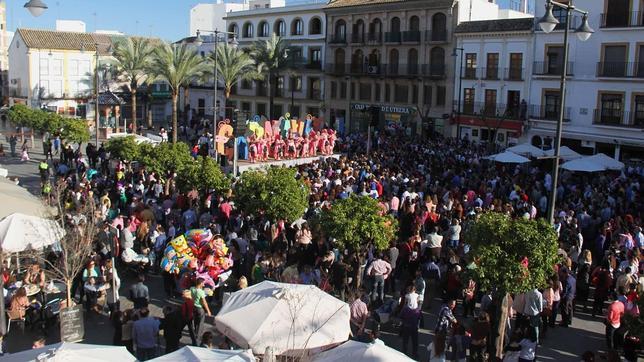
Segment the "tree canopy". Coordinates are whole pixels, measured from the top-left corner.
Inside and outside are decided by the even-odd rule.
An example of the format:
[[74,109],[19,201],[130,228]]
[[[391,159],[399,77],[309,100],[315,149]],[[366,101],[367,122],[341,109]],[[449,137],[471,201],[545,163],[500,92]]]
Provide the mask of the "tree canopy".
[[161,176],[169,172],[176,172],[181,169],[186,165],[192,163],[193,159],[190,155],[190,150],[187,144],[181,142],[177,143],[170,143],[164,142],[156,145],[145,143],[139,145],[139,156],[138,160],[150,171],[155,172]]
[[110,153],[111,157],[116,158],[122,161],[131,161],[138,160],[140,154],[139,150],[139,146],[136,141],[134,136],[126,136],[124,137],[118,137],[112,138],[108,140],[105,146],[106,150]]
[[216,193],[221,194],[230,189],[230,181],[223,173],[220,168],[212,158],[208,157],[201,157],[200,159],[187,163],[178,171],[177,180],[177,185],[181,191],[186,192],[193,190],[200,190],[204,196],[210,190],[214,190]]

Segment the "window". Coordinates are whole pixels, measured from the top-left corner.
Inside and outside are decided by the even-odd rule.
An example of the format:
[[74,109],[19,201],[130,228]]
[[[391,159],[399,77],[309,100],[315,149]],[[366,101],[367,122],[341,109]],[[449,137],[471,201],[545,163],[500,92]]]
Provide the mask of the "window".
[[606,5],[607,14],[605,14],[605,27],[628,27],[630,24],[630,0],[610,0],[610,5]]
[[465,88],[463,91],[463,113],[466,114],[472,114],[474,111],[475,93],[475,89],[473,88]]
[[[566,12],[562,7],[554,6],[553,9],[553,15],[559,22],[559,23],[555,29],[559,29],[566,24]],[[562,3],[568,3],[568,1],[567,0],[563,0],[559,2]],[[571,17],[572,19],[572,15],[571,13]]]
[[426,105],[431,106],[432,104],[432,86],[428,85],[425,85],[423,91],[423,103]]
[[381,100],[381,87],[380,83],[376,82],[374,88],[374,98],[375,102],[380,102]]
[[312,35],[321,35],[322,33],[322,23],[320,19],[321,18],[315,17],[310,20],[309,27],[309,34]]
[[330,83],[330,93],[331,91],[330,97],[333,99],[337,99],[337,83],[338,82],[332,81]]
[[69,75],[72,76],[78,76],[79,74],[79,61],[73,59],[69,61]]
[[[516,90],[507,90],[507,106],[505,111],[505,115],[513,119],[519,119],[519,115],[521,120],[525,119],[526,115],[524,114],[520,114],[520,100],[521,100],[520,91]],[[524,113],[528,110],[521,110]]]
[[308,79],[309,98],[316,100],[320,100],[322,95],[321,92],[321,82],[319,78],[314,78],[312,77]]
[[395,87],[394,98],[394,102],[407,103],[408,103],[409,100],[408,87],[407,85],[396,84]]
[[261,37],[268,37],[270,34],[269,28],[269,24],[265,21],[261,21],[259,26],[258,29],[258,36]]
[[486,89],[485,92],[485,106],[484,111],[483,113],[488,116],[495,116],[496,114],[496,107],[497,91],[494,89]]
[[385,84],[385,97],[384,102],[390,102],[391,100],[391,86],[389,84]]
[[636,95],[634,98],[634,102],[632,112],[633,112],[632,123],[633,125],[641,127],[644,126],[644,95]]
[[436,106],[444,106],[446,102],[446,87],[444,86],[437,86],[436,89]]
[[205,99],[203,98],[199,98],[198,101],[197,109],[197,113],[199,116],[203,116],[205,113]]
[[382,41],[382,23],[379,19],[375,18],[369,25],[368,40],[371,42],[376,42],[378,43]]
[[243,29],[243,37],[246,38],[252,38],[254,33],[253,24],[248,22],[244,24]]
[[627,65],[626,61],[627,57],[627,45],[603,45],[603,63],[601,63],[601,76],[616,77],[622,77],[626,76]]
[[389,73],[394,74],[392,75],[398,74],[399,57],[399,53],[397,49],[396,50],[395,48],[390,50],[389,61]]
[[309,63],[312,64],[321,64],[321,49],[319,48],[309,48]]
[[475,53],[466,53],[465,56],[465,62],[464,79],[475,79],[476,77],[477,58],[477,54]]
[[290,86],[291,90],[296,91],[301,91],[302,89],[302,76],[292,76],[294,77],[290,77]]
[[364,42],[364,38],[365,26],[364,22],[362,19],[358,19],[356,23],[354,25],[353,23],[352,34],[352,43],[362,43]]
[[486,70],[486,79],[495,80],[495,79],[499,79],[498,76],[499,54],[500,53],[488,53],[487,55]]
[[49,81],[44,80],[40,80],[42,81],[39,81],[39,86],[38,93],[40,93],[36,96],[39,98],[46,97],[51,93],[50,85],[49,87]]
[[251,103],[249,102],[241,102],[241,110],[245,112],[249,112],[249,114],[252,110],[251,109]]
[[303,59],[303,51],[302,47],[296,46],[294,46],[290,48],[289,56],[293,58],[294,59],[299,60]]
[[399,33],[400,31],[400,20],[398,17],[394,17],[391,19],[391,23],[390,32],[395,33]]
[[414,104],[418,104],[418,85],[414,84],[413,84],[411,88],[412,92],[412,98],[411,103]]
[[280,97],[284,96],[284,78],[285,77],[281,76],[276,79],[276,90],[275,95],[276,97]]
[[441,13],[437,13],[432,16],[431,35],[431,41],[445,41],[447,38],[446,22],[446,18],[445,14]]
[[430,56],[431,64],[430,75],[435,76],[443,76],[445,73],[445,52],[443,48],[439,47],[435,47],[431,49]]
[[291,35],[297,36],[302,35],[303,35],[303,22],[302,20],[298,18],[293,21],[291,25]]
[[418,64],[418,51],[414,48],[413,48],[409,50],[407,60],[407,64],[408,68],[407,71],[407,75],[416,75],[419,73]]
[[356,100],[356,89],[355,82],[351,82],[350,85],[350,92],[351,100]]
[[62,80],[56,80],[50,82],[51,89],[49,89],[49,95],[50,95],[57,98],[61,98],[62,96],[63,91]]
[[412,16],[409,21],[409,30],[411,31],[418,32],[420,29],[419,21],[419,17],[417,16]]
[[256,106],[256,113],[261,116],[261,115],[266,116],[266,104],[264,103],[257,103]]
[[39,74],[42,75],[49,75],[49,59],[40,59],[39,64]]
[[623,95],[619,94],[608,93],[600,94],[600,106],[599,123],[612,124],[621,124],[623,115]]
[[51,75],[58,76],[62,76],[63,74],[62,69],[63,71],[63,60],[61,59],[53,59],[51,63],[52,63]]
[[371,101],[371,84],[369,83],[360,83],[360,90],[359,99],[363,101]]
[[347,82],[343,81],[341,81],[339,85],[339,90],[340,98],[342,99],[346,99],[347,97]]
[[523,54],[521,53],[510,53],[510,66],[508,75],[510,80],[522,80]]
[[552,90],[544,92],[544,107],[543,112],[545,113],[541,116],[545,119],[553,120],[557,118],[559,114],[560,102],[559,90]]
[[247,79],[242,79],[241,82],[241,89],[248,90],[252,89],[252,81]]
[[285,22],[282,20],[278,20],[275,25],[274,30],[274,31],[276,35],[281,37],[286,35],[285,26]]
[[561,75],[563,68],[563,64],[564,50],[563,46],[548,46],[546,54],[546,65],[545,74],[552,75]]
[[335,27],[335,40],[338,41],[345,42],[346,40],[346,22],[341,19],[336,22]]
[[229,39],[235,37],[239,38],[239,33],[237,24],[234,23],[230,25],[228,29],[228,32],[233,33],[228,35]]
[[636,77],[640,78],[644,78],[644,44],[641,44],[637,47],[638,51],[638,60],[636,64]]
[[274,104],[274,108],[273,113],[278,116],[282,116],[284,114],[284,110],[282,105],[280,104]]

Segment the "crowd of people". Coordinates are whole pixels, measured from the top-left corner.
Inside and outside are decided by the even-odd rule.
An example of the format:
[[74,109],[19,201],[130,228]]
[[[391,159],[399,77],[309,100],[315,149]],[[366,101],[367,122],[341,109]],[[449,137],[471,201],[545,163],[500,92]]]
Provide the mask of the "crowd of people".
[[[80,152],[53,152],[51,164],[55,171],[41,171],[44,186],[55,177],[55,183],[65,185],[62,197],[66,211],[72,213],[90,198],[95,199],[102,224],[86,268],[75,280],[74,294],[90,311],[101,312],[96,301],[102,295],[111,296],[109,311],[115,330],[114,343],[128,346],[142,361],[154,357],[158,330],[163,329],[167,353],[177,348],[183,331],[187,327],[193,344],[226,348],[231,342],[204,329],[204,319],[221,306],[222,294],[267,280],[316,285],[350,304],[352,338],[378,344],[380,326],[398,329],[405,354],[419,358],[419,328],[432,328],[435,334],[428,349],[429,361],[464,360],[468,356],[477,362],[505,354],[506,361],[534,361],[540,343],[547,337],[549,328],[570,326],[574,313],[591,309],[593,315],[606,320],[606,347],[630,354],[632,339],[622,319],[625,314],[638,315],[637,298],[644,288],[640,251],[644,244],[642,229],[643,206],[640,185],[644,177],[644,167],[629,166],[621,172],[594,174],[563,173],[558,184],[554,186],[547,161],[536,161],[527,165],[496,164],[482,159],[490,148],[463,140],[435,137],[419,140],[396,134],[382,133],[374,135],[370,154],[366,154],[366,136],[358,133],[338,140],[336,151],[345,154],[339,159],[329,158],[297,167],[297,175],[310,189],[309,206],[301,221],[291,224],[238,208],[233,194],[210,194],[202,201],[196,193],[180,193],[171,178],[121,164],[111,168],[108,154],[103,147],[86,149],[87,158]],[[548,194],[557,188],[557,217],[553,226],[559,235],[561,262],[554,267],[549,284],[513,297],[507,325],[507,343],[499,349],[494,340],[501,301],[493,290],[482,290],[464,271],[474,258],[461,235],[480,213],[497,212],[532,219],[545,216]],[[377,250],[369,243],[358,249],[339,250],[333,241],[307,222],[335,200],[346,198],[353,194],[377,199],[383,211],[398,219],[399,233],[386,250]],[[211,295],[204,289],[203,280],[193,275],[182,279],[160,268],[161,254],[170,240],[193,228],[206,228],[225,239],[233,259],[232,276]],[[166,296],[183,301],[180,307],[166,306],[162,320],[149,317],[149,292],[145,284],[145,274],[162,274]],[[128,292],[133,308],[121,311],[117,294],[108,290],[118,276],[109,259],[115,254],[123,272],[131,272],[139,279]],[[426,313],[438,297],[443,303],[435,326],[428,326]]]

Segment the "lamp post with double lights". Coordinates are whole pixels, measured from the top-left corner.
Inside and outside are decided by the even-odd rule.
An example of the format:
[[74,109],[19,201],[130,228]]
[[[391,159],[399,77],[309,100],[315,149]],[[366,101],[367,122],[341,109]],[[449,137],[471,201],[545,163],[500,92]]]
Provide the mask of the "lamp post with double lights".
[[94,46],[95,50],[95,58],[94,81],[95,103],[95,142],[97,149],[99,146],[99,124],[100,120],[99,83],[99,46],[107,46],[107,53],[110,54],[111,52],[111,44],[97,43],[81,43],[81,52],[85,51],[86,47],[90,46]]
[[562,69],[560,80],[560,93],[559,116],[557,120],[554,148],[553,165],[553,171],[550,198],[547,213],[548,221],[554,223],[555,208],[559,170],[560,150],[565,107],[565,101],[566,81],[569,52],[568,47],[571,15],[574,11],[583,15],[582,22],[575,32],[581,41],[586,41],[595,31],[588,25],[588,12],[575,7],[572,0],[565,4],[550,0],[547,0],[545,5],[546,11],[544,15],[539,21],[540,28],[546,33],[551,33],[561,23],[553,14],[553,8],[557,7],[565,11],[564,28],[563,51],[564,51]]
[[198,29],[194,43],[197,47],[201,46],[204,42],[201,36],[202,32],[212,33],[214,37],[214,74],[213,91],[214,95],[213,104],[213,146],[215,153],[215,161],[218,162],[218,157],[215,139],[217,132],[218,108],[217,104],[218,88],[218,81],[217,52],[220,35],[228,36],[232,35],[228,42],[228,44],[234,47],[238,47],[237,34],[233,32],[220,31],[216,29],[214,30],[204,30]]
[[29,0],[28,2],[24,4],[24,8],[25,8],[30,12],[32,16],[37,17],[38,17],[44,13],[44,11],[48,9],[48,7],[43,1],[39,0]]
[[[457,52],[460,52],[459,80],[458,99],[457,107],[456,112],[453,112],[453,114],[460,115],[461,111],[462,84],[463,72],[463,60],[464,48],[455,47],[451,55],[456,58],[458,56]],[[457,119],[457,138],[460,139],[460,119]]]

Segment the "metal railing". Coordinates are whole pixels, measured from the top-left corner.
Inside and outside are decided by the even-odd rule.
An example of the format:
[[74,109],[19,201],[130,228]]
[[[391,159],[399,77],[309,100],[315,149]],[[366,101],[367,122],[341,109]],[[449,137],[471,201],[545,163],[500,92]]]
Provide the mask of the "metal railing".
[[608,13],[609,14],[604,13],[600,14],[600,28],[611,28],[634,27],[640,27],[644,26],[644,12],[640,11],[634,12],[626,12],[614,14]]
[[351,34],[351,43],[356,44],[361,44],[365,42],[365,34],[360,32],[355,32]]
[[[532,71],[533,75],[561,76],[563,69],[563,62],[534,62]],[[572,76],[574,73],[574,62],[568,62],[567,67],[567,76]]]
[[524,69],[522,68],[517,68],[510,67],[504,69],[504,79],[510,81],[520,81],[524,80]]
[[367,34],[367,42],[371,44],[381,44],[382,42],[382,32],[370,32],[368,33]]
[[403,31],[402,34],[402,42],[412,42],[416,43],[420,42],[421,38],[421,32],[419,31]]
[[346,44],[347,42],[347,35],[346,33],[344,34],[331,34],[328,39],[329,43],[332,44]]
[[593,124],[602,125],[608,125],[613,126],[644,129],[644,111],[627,111],[611,109],[595,109],[594,112]]
[[640,60],[642,61],[636,63],[630,62],[597,62],[597,76],[600,77],[632,78],[644,78],[644,59]]
[[[528,116],[532,119],[553,121],[557,121],[559,117],[559,105],[552,105],[554,106],[546,105],[529,105],[528,108]],[[570,121],[571,107],[564,107],[564,121],[566,122]]]
[[[489,117],[492,118],[501,118],[511,120],[521,120],[521,112],[520,105],[511,104],[511,105],[499,103],[473,102],[465,102],[461,101],[461,108],[460,113],[464,115]],[[458,101],[454,100],[454,109],[458,109]]]
[[417,77],[426,77],[441,78],[445,76],[445,65],[417,64],[381,64],[375,65],[348,63],[327,63],[324,68],[327,74],[340,76],[344,75],[373,76],[394,76]]
[[385,35],[385,43],[400,43],[402,38],[402,33],[400,32],[386,32]]
[[425,41],[428,42],[446,42],[447,40],[447,30],[431,31],[433,30],[426,30],[425,33]]

